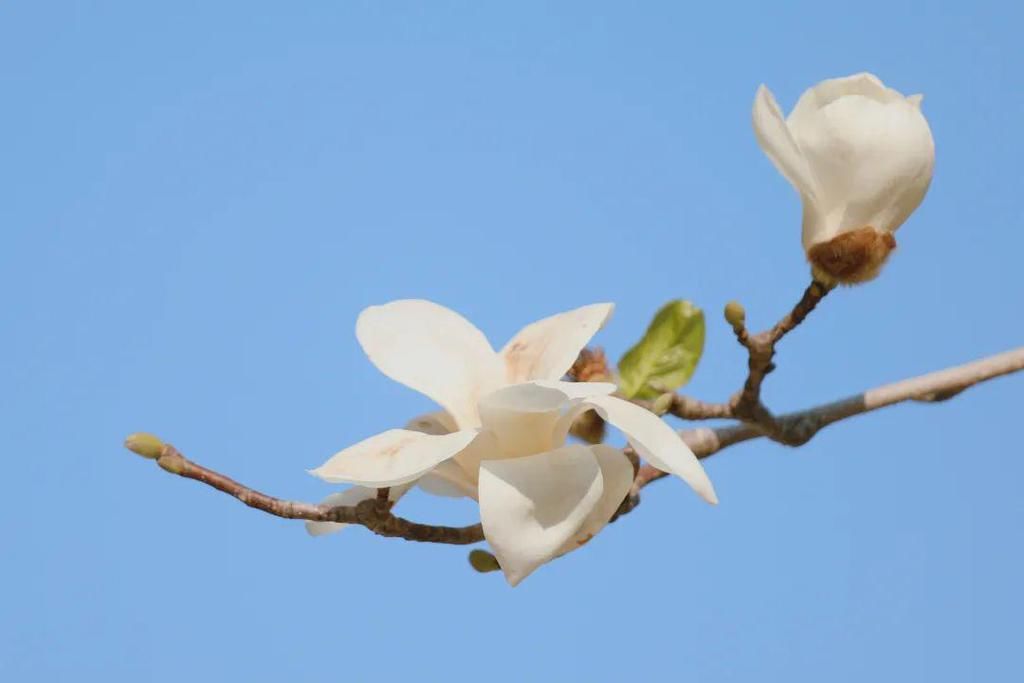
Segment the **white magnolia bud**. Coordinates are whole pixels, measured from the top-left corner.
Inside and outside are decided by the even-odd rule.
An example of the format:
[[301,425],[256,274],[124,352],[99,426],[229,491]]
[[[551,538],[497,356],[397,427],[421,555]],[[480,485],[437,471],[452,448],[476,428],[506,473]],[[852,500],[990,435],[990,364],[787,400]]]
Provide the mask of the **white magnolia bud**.
[[763,84],[757,92],[753,110],[754,131],[759,145],[781,173],[796,188],[803,202],[803,244],[816,278],[828,284],[865,282],[875,277],[896,244],[893,234],[922,202],[932,178],[935,152],[931,131],[920,109],[922,95],[905,96],[886,86],[874,75],[864,73],[821,82],[803,94],[788,118],[784,118],[772,93]]

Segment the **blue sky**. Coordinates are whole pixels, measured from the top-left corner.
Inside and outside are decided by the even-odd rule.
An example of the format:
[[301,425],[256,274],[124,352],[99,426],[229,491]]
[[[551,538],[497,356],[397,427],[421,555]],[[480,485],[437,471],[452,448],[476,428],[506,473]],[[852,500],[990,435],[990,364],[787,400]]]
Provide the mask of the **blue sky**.
[[[726,300],[741,299],[754,326],[768,325],[798,297],[808,278],[799,243],[798,198],[757,149],[749,109],[758,83],[767,83],[788,109],[806,85],[867,69],[906,93],[923,92],[939,155],[931,194],[899,234],[900,249],[878,282],[834,294],[782,348],[765,397],[778,410],[792,409],[1020,345],[1024,98],[1019,10],[1009,4],[795,3],[510,3],[18,2],[0,5],[0,300],[0,447],[4,459],[0,674],[5,680],[534,680],[813,681],[1010,679],[1020,674],[1022,475],[1018,429],[1022,378],[1000,379],[939,406],[904,406],[835,426],[798,452],[763,443],[744,444],[705,462],[722,502],[712,510],[675,480],[653,486],[640,508],[580,551],[541,570],[516,589],[468,569],[465,550],[376,538],[362,530],[311,540],[299,523],[267,517],[198,485],[167,476],[119,446],[132,430],[156,431],[195,459],[276,495],[316,500],[332,489],[303,472],[340,448],[429,409],[429,401],[377,374],[354,341],[353,324],[362,307],[402,297],[431,298],[461,311],[499,344],[528,321],[590,302],[615,300],[618,312],[598,340],[616,358],[636,339],[660,303],[685,296],[709,311],[707,350],[688,391],[723,400],[742,380],[744,359],[718,314]],[[401,506],[408,517],[456,523],[474,521],[470,505],[414,496]]]

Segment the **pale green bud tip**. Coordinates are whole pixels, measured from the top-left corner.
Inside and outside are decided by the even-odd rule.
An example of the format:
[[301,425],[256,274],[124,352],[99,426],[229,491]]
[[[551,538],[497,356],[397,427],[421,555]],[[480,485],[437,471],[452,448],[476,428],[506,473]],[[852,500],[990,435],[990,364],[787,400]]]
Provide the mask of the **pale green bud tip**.
[[675,397],[674,394],[669,392],[660,395],[654,400],[651,411],[660,416],[668,413],[672,406]]
[[724,315],[727,322],[735,329],[742,328],[745,323],[745,309],[738,301],[731,301],[726,304],[724,311]]
[[469,554],[468,558],[471,565],[477,572],[484,573],[492,572],[500,570],[500,566],[496,558],[490,553],[481,549],[474,549]]
[[135,453],[143,457],[151,459],[157,459],[161,454],[164,444],[159,438],[152,434],[146,433],[135,433],[128,436],[124,443],[125,447]]

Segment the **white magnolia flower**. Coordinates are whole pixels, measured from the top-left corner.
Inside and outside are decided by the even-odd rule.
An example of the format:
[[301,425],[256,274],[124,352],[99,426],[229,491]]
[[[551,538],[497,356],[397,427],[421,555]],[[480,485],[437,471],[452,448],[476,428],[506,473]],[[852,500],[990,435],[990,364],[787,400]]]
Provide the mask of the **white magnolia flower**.
[[[542,319],[523,328],[499,352],[495,352],[483,333],[459,314],[435,303],[422,300],[398,300],[379,306],[372,306],[361,312],[356,325],[357,339],[370,360],[387,376],[432,398],[446,410],[415,418],[406,426],[410,430],[438,435],[480,426],[477,402],[480,397],[506,385],[533,380],[558,380],[568,371],[580,351],[611,316],[614,306],[608,303],[590,305]],[[434,495],[476,498],[476,486],[454,462],[445,462],[414,483]],[[377,496],[375,488],[354,487],[329,496],[321,503],[332,505],[354,505]],[[339,531],[349,525],[329,522],[308,522],[305,527],[310,534],[316,536]],[[391,488],[391,501],[398,501],[414,484]]]
[[921,111],[921,95],[906,97],[885,85],[874,75],[864,73],[821,82],[803,94],[788,117],[784,118],[773,94],[763,85],[758,89],[753,110],[753,124],[758,144],[782,174],[797,190],[803,202],[803,243],[816,277],[826,282],[857,283],[875,278],[896,243],[892,234],[922,202],[931,181],[934,163],[934,144],[929,126]]
[[[626,435],[634,449],[653,466],[680,476],[708,502],[717,503],[713,487],[693,453],[666,423],[650,412],[612,395],[614,384],[559,382],[579,351],[610,314],[611,306],[588,307],[543,320],[526,328],[496,355],[481,334],[458,315],[428,302],[397,302],[365,312],[358,326],[359,337],[374,363],[391,377],[432,396],[455,416],[456,431],[442,435],[394,428],[338,453],[311,473],[329,482],[357,484],[362,490],[408,486],[430,474],[479,501],[483,530],[510,584],[515,585],[548,560],[582,545],[606,524],[627,494],[633,479],[633,466],[620,450],[603,445],[566,445],[570,425],[583,411],[594,410]],[[402,310],[421,314],[403,321]],[[411,320],[427,324],[415,330]],[[439,317],[450,327],[438,327]]]

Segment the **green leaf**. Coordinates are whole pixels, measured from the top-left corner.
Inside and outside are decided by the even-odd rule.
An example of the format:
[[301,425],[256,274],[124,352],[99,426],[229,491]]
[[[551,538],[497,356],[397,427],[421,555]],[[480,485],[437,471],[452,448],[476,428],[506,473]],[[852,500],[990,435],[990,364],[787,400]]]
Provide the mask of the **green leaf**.
[[673,300],[661,308],[651,322],[643,338],[620,359],[618,366],[620,377],[620,390],[628,398],[653,399],[663,393],[676,390],[688,382],[695,370],[703,351],[705,332],[705,322],[702,310],[686,300]]

